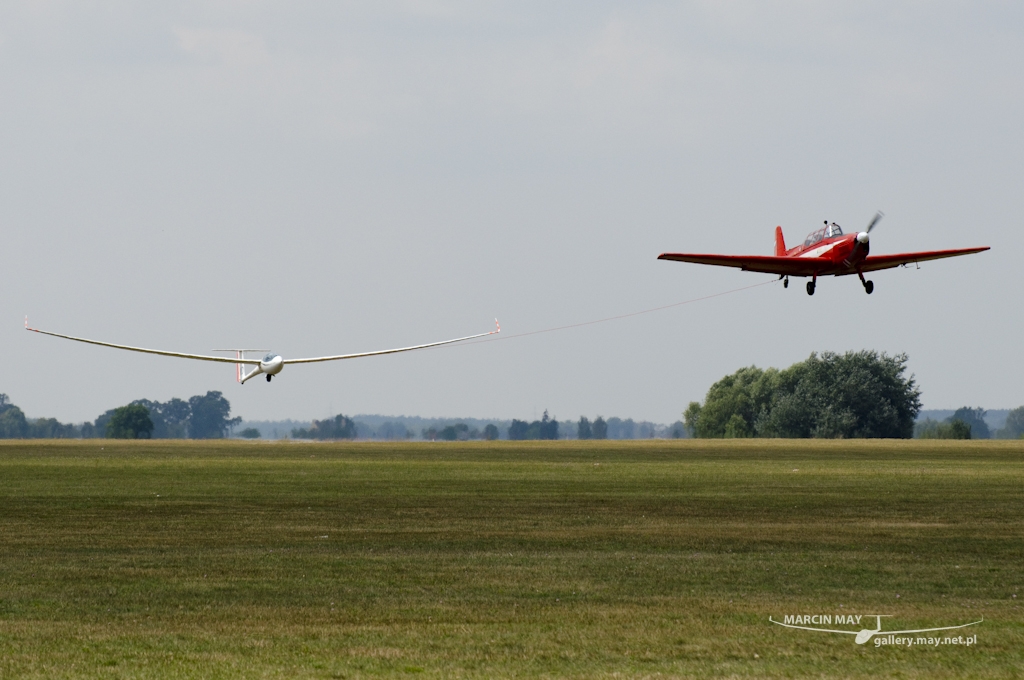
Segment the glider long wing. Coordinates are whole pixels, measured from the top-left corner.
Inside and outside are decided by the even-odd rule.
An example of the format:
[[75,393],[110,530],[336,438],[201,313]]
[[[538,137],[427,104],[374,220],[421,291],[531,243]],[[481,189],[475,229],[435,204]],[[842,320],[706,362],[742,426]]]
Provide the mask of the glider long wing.
[[960,625],[935,628],[892,631],[882,631],[883,634],[904,634],[926,632],[957,629],[976,625],[981,623],[985,620],[983,619],[977,621]]
[[752,256],[737,256],[710,254],[662,253],[657,259],[737,268],[746,271],[795,276],[809,276],[835,269],[836,264],[827,258],[807,257]]
[[143,348],[93,340],[49,332],[29,327],[26,322],[26,330],[55,337],[96,345],[143,353],[182,358],[236,364],[259,365],[260,361],[256,359],[243,359],[175,352]]
[[[26,322],[26,330],[60,338],[91,344],[125,350],[157,355],[234,364],[260,365],[260,361],[256,359],[243,359],[175,352],[143,348],[99,341],[49,332],[29,327]],[[449,344],[499,333],[501,328],[496,322],[496,330],[484,333],[436,342],[400,348],[342,355],[286,360],[282,362],[286,364],[310,363],[357,358],[403,352]]]
[[896,267],[901,265],[946,258],[982,252],[991,249],[987,247],[975,247],[977,248],[957,249],[908,253],[904,253],[889,255],[868,256],[864,261],[861,267],[862,273]]
[[439,346],[487,336],[500,333],[500,326],[496,321],[496,329],[489,332],[453,339],[406,347],[392,349],[332,356],[294,359],[285,359],[282,363],[287,364],[312,363],[341,360],[397,353]]

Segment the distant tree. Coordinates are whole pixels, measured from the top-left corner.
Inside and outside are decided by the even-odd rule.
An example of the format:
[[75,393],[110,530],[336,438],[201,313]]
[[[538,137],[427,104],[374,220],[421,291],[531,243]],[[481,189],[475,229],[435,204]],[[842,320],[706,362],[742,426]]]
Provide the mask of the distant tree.
[[146,406],[154,423],[153,438],[165,439],[169,438],[176,439],[188,438],[190,421],[192,414],[192,408],[190,403],[178,398],[173,398],[167,402],[163,403],[142,399],[131,402]]
[[239,436],[243,438],[250,439],[254,439],[261,438],[261,432],[256,428],[250,427],[244,429],[239,432]]
[[581,417],[577,425],[577,435],[578,439],[583,440],[591,439],[593,435],[590,421],[584,416]]
[[992,437],[988,426],[984,419],[986,412],[983,408],[970,408],[965,406],[956,410],[952,416],[946,420],[951,423],[957,420],[961,421],[970,427],[971,439],[987,439]]
[[220,391],[209,391],[203,396],[196,395],[190,398],[188,404],[191,414],[188,420],[189,437],[196,439],[204,439],[223,438],[227,435],[231,427],[241,422],[241,417],[229,418],[230,410],[230,405]]
[[697,424],[702,408],[700,403],[692,400],[683,414],[683,421],[690,437],[697,437]]
[[622,419],[615,417],[610,417],[607,421],[607,438],[612,439],[635,439],[637,436],[637,427],[635,422],[631,419]]
[[422,435],[425,440],[434,441],[438,438],[439,434],[437,428],[432,426],[433,427],[426,428],[422,430]]
[[559,436],[559,425],[557,420],[549,416],[546,409],[541,420],[528,423],[525,421],[513,420],[509,430],[509,440],[520,440],[557,439]]
[[592,424],[592,438],[595,439],[603,440],[608,438],[608,430],[606,421],[599,415]]
[[915,422],[913,438],[930,439],[938,438],[938,428],[940,423],[930,418],[925,418],[927,419]]
[[529,435],[530,424],[527,422],[513,419],[508,431],[508,436],[509,440],[524,440],[530,438]]
[[449,425],[443,428],[438,434],[439,438],[446,441],[464,441],[469,439],[469,429],[467,425],[462,423],[453,425]]
[[153,429],[153,423],[149,416],[148,408],[139,404],[131,404],[113,410],[113,413],[105,427],[105,436],[109,438],[124,439],[149,439]]
[[354,439],[356,435],[356,424],[349,418],[340,414],[334,418],[321,421],[314,420],[309,429],[293,429],[292,434],[293,438],[302,439],[333,440],[340,439]]
[[542,419],[539,424],[538,431],[538,439],[547,440],[555,440],[559,438],[559,424],[557,420],[549,417],[547,409],[545,410]]
[[408,430],[403,424],[390,421],[386,421],[376,428],[375,436],[380,439],[393,440],[407,439],[413,436],[413,433]]
[[1003,439],[1017,439],[1024,436],[1024,406],[1009,411],[1004,427],[997,432],[996,436]]
[[116,409],[110,409],[96,418],[93,425],[94,437],[102,437],[106,436],[106,429],[107,425],[114,414]]
[[971,439],[971,427],[962,420],[952,420],[948,419],[941,422],[928,418],[915,424],[914,433],[914,438],[927,439]]
[[0,438],[76,438],[81,436],[81,429],[75,425],[61,423],[53,418],[27,419],[21,409],[10,402],[7,394],[0,394]]
[[2,403],[0,403],[0,438],[23,438],[27,436],[29,428],[24,414],[19,407],[9,403],[7,400],[7,395],[0,395],[2,399]]
[[687,438],[687,429],[682,421],[677,421],[669,426],[668,433],[669,437],[675,439]]
[[942,437],[944,438],[953,439],[972,439],[973,437],[971,425],[964,421],[959,419],[954,419],[948,422],[947,436]]
[[28,437],[35,438],[58,439],[76,438],[80,436],[80,429],[71,424],[64,424],[53,418],[41,418],[28,422]]
[[492,423],[485,426],[483,432],[483,439],[489,441],[493,441],[499,439],[499,432],[498,427]]

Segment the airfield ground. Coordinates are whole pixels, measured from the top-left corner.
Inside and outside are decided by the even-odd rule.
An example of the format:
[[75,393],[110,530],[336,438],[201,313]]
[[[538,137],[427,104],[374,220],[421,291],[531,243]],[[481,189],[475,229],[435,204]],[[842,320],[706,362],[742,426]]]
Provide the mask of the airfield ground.
[[[1024,664],[1024,442],[746,441],[351,444],[88,441],[0,443],[0,677],[445,677],[1021,677]],[[769,624],[769,615],[891,613],[887,629],[927,628],[984,619],[984,623],[951,635],[978,636],[973,646],[899,647],[854,644],[853,636],[791,630]]]

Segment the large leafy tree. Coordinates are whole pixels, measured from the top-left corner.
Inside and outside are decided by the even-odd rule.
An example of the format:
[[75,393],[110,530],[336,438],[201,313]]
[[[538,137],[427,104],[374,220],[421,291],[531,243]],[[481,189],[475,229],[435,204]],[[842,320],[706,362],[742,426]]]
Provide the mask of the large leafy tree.
[[223,438],[227,435],[231,427],[241,422],[241,417],[230,418],[230,405],[220,391],[209,391],[203,396],[196,395],[190,398],[188,404],[190,411],[189,424],[188,428],[190,437],[197,439]]
[[164,403],[142,399],[134,401],[131,403],[143,405],[149,410],[150,416],[154,424],[153,437],[162,439],[169,438],[181,439],[189,436],[188,426],[192,414],[190,403],[178,398],[174,398]]
[[582,415],[577,425],[577,435],[578,439],[583,440],[591,439],[593,434],[591,424],[588,418]]
[[149,411],[145,406],[138,404],[132,404],[114,409],[112,414],[105,427],[105,436],[109,438],[130,439],[150,438],[153,428],[153,423],[149,416]]
[[986,412],[983,408],[972,408],[965,406],[956,410],[952,416],[946,420],[951,423],[955,421],[960,421],[969,428],[971,439],[987,439],[991,437],[990,429],[984,419]]
[[0,394],[0,438],[22,438],[27,436],[29,427],[26,418],[20,408],[12,404],[6,394]]
[[1015,439],[1024,437],[1024,406],[1009,411],[1004,427],[996,433],[996,436],[1006,439]]
[[890,356],[870,351],[812,354],[808,359],[782,371],[752,367],[742,369],[714,384],[708,393],[704,404],[691,403],[684,415],[687,428],[697,437],[737,437],[908,438],[913,435],[914,421],[920,409],[920,393],[912,376],[905,377],[907,355]]

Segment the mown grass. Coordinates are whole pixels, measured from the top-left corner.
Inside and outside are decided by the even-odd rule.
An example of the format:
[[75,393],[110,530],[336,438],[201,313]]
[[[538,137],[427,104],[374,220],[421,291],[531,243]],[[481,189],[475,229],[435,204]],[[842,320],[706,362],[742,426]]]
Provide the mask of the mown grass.
[[[9,677],[644,677],[1019,677],[1024,665],[1024,442],[801,442],[781,441],[397,444],[296,444],[292,443],[52,441],[0,443],[0,676]],[[976,647],[896,648],[854,645],[851,636],[808,633],[772,626],[768,615],[835,612],[892,614],[887,629],[950,625],[983,618]]]

